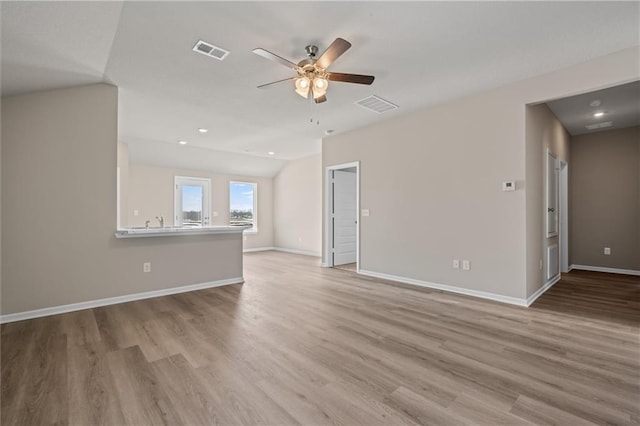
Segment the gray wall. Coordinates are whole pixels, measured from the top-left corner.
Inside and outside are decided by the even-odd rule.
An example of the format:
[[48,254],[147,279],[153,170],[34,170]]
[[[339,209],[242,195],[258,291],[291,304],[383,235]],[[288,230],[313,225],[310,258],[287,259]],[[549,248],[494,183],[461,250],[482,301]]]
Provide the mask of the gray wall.
[[526,168],[526,197],[527,213],[532,212],[527,221],[527,296],[531,295],[546,283],[547,257],[546,253],[547,247],[558,243],[559,239],[557,236],[546,238],[546,195],[547,175],[546,170],[547,150],[557,155],[558,158],[569,163],[570,153],[570,136],[561,123],[545,103],[526,107],[526,144],[527,164],[532,166]]
[[321,256],[322,241],[321,237],[322,225],[322,155],[315,155],[287,163],[274,179],[274,245],[279,248],[297,251],[318,256]]
[[[570,213],[572,258],[572,264],[580,265],[640,271],[640,126],[576,136],[571,140],[572,160],[570,169],[572,209]],[[611,255],[603,255],[604,247],[611,247]]]
[[[229,181],[257,183],[257,209],[258,233],[244,233],[244,249],[273,247],[273,178],[219,174],[210,172],[129,163],[127,214],[129,226],[144,226],[146,220],[151,220],[152,226],[157,225],[156,216],[164,216],[166,226],[174,225],[174,176],[185,176],[211,179],[211,192],[210,196],[212,213],[210,217],[212,225],[229,225]],[[133,210],[138,210],[139,216],[133,216]]]
[[[526,105],[638,79],[638,49],[628,49],[586,63],[401,116],[364,128],[329,137],[323,141],[323,167],[356,161],[361,161],[361,209],[370,209],[370,217],[361,217],[360,265],[361,269],[408,279],[435,283],[522,300],[528,298],[539,284],[528,286],[528,282],[539,283],[539,263],[542,243],[528,244],[527,237],[534,234],[543,235],[541,203],[527,203],[525,193],[531,191],[531,199],[542,199],[541,161],[539,155],[529,155],[533,143],[526,143]],[[452,270],[452,259],[470,259],[471,271]],[[501,192],[501,181],[516,180],[517,191],[508,193]],[[536,265],[536,271],[527,265]]]
[[[2,300],[1,311],[3,315],[43,308],[187,285],[242,277],[241,234],[215,236],[168,237],[122,240],[115,239],[116,213],[117,88],[109,85],[99,84],[89,86],[35,93],[2,99],[2,248]],[[142,273],[142,263],[152,261],[152,273]]]
[[129,212],[128,204],[129,198],[129,158],[128,145],[119,141],[117,148],[117,167],[119,174],[119,185],[118,189],[119,193],[118,195],[120,204],[119,206],[118,217],[120,221],[119,225],[121,228],[125,228],[129,226],[128,212]]

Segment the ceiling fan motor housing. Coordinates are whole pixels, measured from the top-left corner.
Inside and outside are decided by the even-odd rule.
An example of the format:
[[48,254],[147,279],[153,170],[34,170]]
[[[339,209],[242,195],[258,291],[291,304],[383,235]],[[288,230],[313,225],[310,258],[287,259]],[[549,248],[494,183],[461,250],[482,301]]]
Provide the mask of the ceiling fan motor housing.
[[314,45],[307,45],[305,48],[308,57],[313,59],[314,58],[316,57],[318,51],[318,47]]

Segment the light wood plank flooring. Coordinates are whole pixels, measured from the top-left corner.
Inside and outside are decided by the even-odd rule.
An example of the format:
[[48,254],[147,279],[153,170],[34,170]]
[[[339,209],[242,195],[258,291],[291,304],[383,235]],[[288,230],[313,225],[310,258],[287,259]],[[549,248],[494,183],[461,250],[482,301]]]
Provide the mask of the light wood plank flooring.
[[286,425],[292,424],[395,425],[433,424],[442,425],[538,425],[639,424],[639,306],[640,278],[573,271],[528,309],[437,291],[387,283],[343,270],[319,268],[317,259],[284,253],[264,252],[245,255],[245,283],[2,325],[1,372],[1,420],[3,425],[93,424]]

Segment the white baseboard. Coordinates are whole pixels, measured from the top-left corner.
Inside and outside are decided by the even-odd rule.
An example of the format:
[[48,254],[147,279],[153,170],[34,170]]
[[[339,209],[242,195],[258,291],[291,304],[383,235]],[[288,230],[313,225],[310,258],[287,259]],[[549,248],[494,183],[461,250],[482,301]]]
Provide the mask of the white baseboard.
[[308,256],[315,257],[321,257],[321,254],[316,252],[299,250],[295,249],[291,249],[287,248],[270,246],[271,247],[267,247],[253,248],[243,249],[243,253],[255,252],[266,251],[277,251]]
[[527,298],[526,302],[526,306],[530,306],[538,298],[543,294],[550,288],[555,284],[560,281],[561,277],[561,274],[559,274],[553,278],[542,287],[535,292],[530,296]]
[[424,281],[381,273],[360,269],[359,273],[363,275],[419,286],[446,291],[454,293],[472,296],[476,297],[525,307],[527,306],[527,299],[512,297],[486,292],[468,289]]
[[595,266],[581,265],[576,265],[574,264],[570,266],[570,269],[582,270],[589,271],[610,273],[619,274],[640,276],[640,270],[622,269],[602,267]]
[[268,251],[275,250],[275,248],[273,247],[261,247],[257,248],[251,248],[243,249],[243,253],[256,252],[264,251]]
[[59,314],[104,306],[151,298],[187,292],[233,284],[244,283],[244,277],[233,278],[177,287],[108,298],[57,306],[4,315],[0,315],[0,324]]
[[314,257],[321,257],[321,253],[317,252],[308,251],[278,247],[277,247],[272,248],[277,251],[285,252],[289,253],[302,255]]

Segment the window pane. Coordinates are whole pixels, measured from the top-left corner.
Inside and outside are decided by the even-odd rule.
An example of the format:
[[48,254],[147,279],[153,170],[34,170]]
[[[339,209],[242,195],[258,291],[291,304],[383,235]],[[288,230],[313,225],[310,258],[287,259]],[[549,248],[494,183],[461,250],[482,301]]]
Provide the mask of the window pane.
[[254,204],[255,198],[255,185],[251,183],[244,183],[230,182],[230,225],[250,225],[255,227],[254,219],[255,217]]
[[202,226],[203,200],[203,188],[200,186],[193,186],[185,185],[181,187],[182,189],[182,202],[183,226]]

